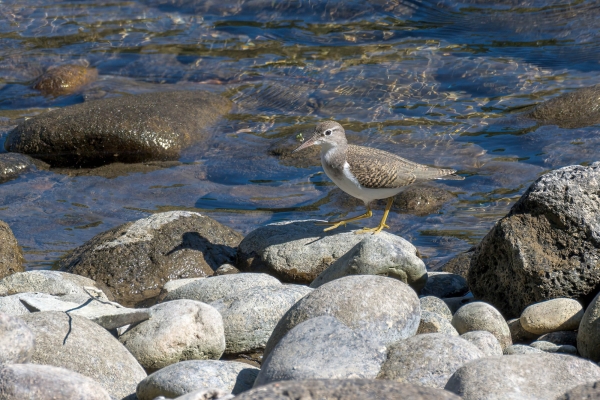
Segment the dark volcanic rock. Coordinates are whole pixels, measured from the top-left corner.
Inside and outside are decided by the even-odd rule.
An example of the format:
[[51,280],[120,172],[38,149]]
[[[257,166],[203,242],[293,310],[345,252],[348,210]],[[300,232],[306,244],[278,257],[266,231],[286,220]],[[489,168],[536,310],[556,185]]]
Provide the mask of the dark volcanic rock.
[[574,298],[588,302],[600,283],[600,211],[600,163],[595,163],[591,166],[570,166],[553,171],[539,178],[512,208],[508,215],[497,223],[476,248],[469,271],[468,283],[475,297],[491,303],[507,317],[518,317],[529,304],[560,297]]
[[46,95],[58,96],[73,93],[83,86],[95,81],[98,77],[98,73],[96,69],[77,65],[63,65],[50,68],[38,78],[33,87]]
[[205,136],[207,126],[214,124],[220,116],[229,111],[231,106],[230,101],[218,95],[200,91],[182,91],[180,92],[164,92],[105,99],[83,103],[44,113],[20,123],[8,136],[4,146],[8,151],[28,154],[44,161],[55,167],[65,166],[74,167],[93,167],[115,162],[133,163],[138,162],[176,160],[181,149]]
[[575,128],[598,124],[600,121],[600,85],[583,88],[559,96],[549,100],[539,105],[526,116],[537,121],[542,124],[549,125],[556,125],[562,128]]
[[0,184],[16,178],[23,173],[29,172],[38,168],[46,169],[47,165],[40,161],[35,160],[28,156],[22,154],[8,153],[2,153],[0,156]]
[[184,211],[159,213],[137,221],[127,223],[98,235],[72,252],[69,256],[62,260],[60,265],[62,270],[89,277],[98,282],[106,284],[112,291],[116,301],[124,305],[135,304],[158,295],[163,285],[169,280],[202,276],[210,276],[221,264],[233,262],[237,246],[242,239],[240,234],[210,218],[197,213]]
[[24,260],[22,252],[12,231],[8,225],[2,221],[0,221],[0,279],[15,273],[16,272],[23,272],[24,268],[23,264]]
[[468,272],[470,265],[472,256],[475,248],[474,247],[469,250],[465,252],[457,254],[457,255],[449,260],[441,267],[441,271],[456,274],[461,276],[466,279],[468,279]]

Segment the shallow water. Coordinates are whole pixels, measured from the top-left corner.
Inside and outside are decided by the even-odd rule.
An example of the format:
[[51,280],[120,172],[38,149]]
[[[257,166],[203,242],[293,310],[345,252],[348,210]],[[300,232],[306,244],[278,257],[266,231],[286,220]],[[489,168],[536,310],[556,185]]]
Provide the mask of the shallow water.
[[[10,225],[24,250],[28,268],[49,268],[61,255],[107,229],[158,211],[181,209],[200,211],[244,233],[271,222],[306,218],[332,218],[364,211],[361,207],[346,207],[330,193],[334,188],[314,158],[300,168],[271,155],[269,149],[281,141],[291,144],[299,132],[307,136],[317,121],[333,117],[346,126],[351,142],[377,147],[422,163],[456,168],[466,179],[462,181],[437,181],[433,183],[458,195],[438,212],[423,217],[393,212],[388,220],[392,231],[414,242],[430,267],[477,243],[540,174],[560,166],[596,162],[600,143],[595,126],[571,130],[525,122],[516,116],[538,103],[574,89],[598,84],[600,3],[591,1],[370,1],[283,1],[247,0],[201,1],[161,0],[101,2],[97,1],[3,0],[0,5],[0,142],[20,118],[91,99],[164,90],[202,89],[221,93],[237,102],[236,108],[213,129],[211,140],[185,150],[179,166],[110,179],[86,176],[74,177],[46,171],[30,173],[0,186],[0,218]],[[43,96],[30,86],[45,68],[70,62],[98,68],[99,79],[76,94],[54,97]],[[382,214],[380,208],[369,224],[374,226]]]

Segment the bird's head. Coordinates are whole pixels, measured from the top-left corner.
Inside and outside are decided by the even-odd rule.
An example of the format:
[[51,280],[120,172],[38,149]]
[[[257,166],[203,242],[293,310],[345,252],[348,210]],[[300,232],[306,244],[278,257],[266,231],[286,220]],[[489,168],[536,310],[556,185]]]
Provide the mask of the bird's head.
[[314,145],[324,145],[335,146],[348,143],[347,142],[344,128],[338,123],[334,121],[326,121],[318,124],[315,128],[313,135],[301,145],[294,150],[293,153]]

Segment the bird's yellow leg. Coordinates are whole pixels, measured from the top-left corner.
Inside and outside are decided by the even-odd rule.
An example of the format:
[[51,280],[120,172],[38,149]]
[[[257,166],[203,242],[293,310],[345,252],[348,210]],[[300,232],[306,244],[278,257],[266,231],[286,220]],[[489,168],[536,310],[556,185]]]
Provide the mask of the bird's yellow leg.
[[382,229],[387,228],[389,228],[389,226],[385,224],[385,222],[388,216],[390,210],[393,203],[393,198],[389,197],[391,198],[388,198],[384,214],[378,226],[374,228],[364,228],[358,231],[355,231],[356,234],[359,234],[371,232],[375,234],[379,233]]
[[319,225],[333,225],[323,230],[325,231],[329,231],[337,228],[340,226],[344,225],[344,226],[348,223],[356,221],[362,219],[369,218],[372,216],[372,212],[369,206],[367,206],[367,210],[364,214],[345,220],[321,223],[316,223]]

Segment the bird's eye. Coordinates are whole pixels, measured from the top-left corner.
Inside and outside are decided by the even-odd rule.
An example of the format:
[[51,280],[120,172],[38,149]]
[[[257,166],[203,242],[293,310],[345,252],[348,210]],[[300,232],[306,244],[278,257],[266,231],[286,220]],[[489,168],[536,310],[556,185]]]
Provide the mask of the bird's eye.
[[325,133],[325,135],[329,135],[333,132],[330,130],[326,130]]

